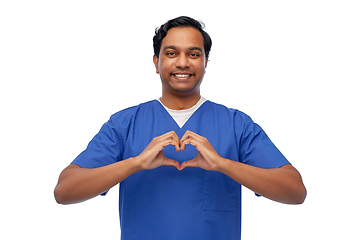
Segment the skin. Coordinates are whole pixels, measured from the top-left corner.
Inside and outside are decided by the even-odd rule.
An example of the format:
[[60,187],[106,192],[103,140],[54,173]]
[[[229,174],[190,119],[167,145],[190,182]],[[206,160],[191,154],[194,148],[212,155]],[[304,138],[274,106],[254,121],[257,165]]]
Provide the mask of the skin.
[[[159,57],[154,56],[153,61],[162,83],[162,95],[161,100],[164,105],[171,109],[178,110],[187,109],[195,105],[200,98],[200,86],[204,75],[208,60],[205,56],[204,43],[203,36],[197,29],[189,27],[177,27],[169,30],[166,36],[163,40],[160,50]],[[177,74],[183,74],[190,75],[187,77],[177,77]]]
[[[288,164],[276,169],[264,169],[255,167],[221,157],[215,150],[207,139],[191,131],[187,131],[180,140],[174,130],[153,139],[140,155],[106,166],[93,169],[82,168],[73,164],[64,169],[60,175],[59,180],[54,192],[57,203],[70,204],[85,201],[106,191],[136,172],[156,168],[160,166],[171,166],[181,170],[190,167],[198,167],[206,170],[217,171],[227,175],[240,184],[265,197],[278,202],[290,204],[302,204],[306,197],[306,190],[300,174],[292,165]],[[195,105],[200,98],[200,87],[205,71],[208,59],[205,58],[203,38],[199,31],[190,27],[177,27],[169,30],[167,35],[162,42],[159,57],[154,56],[153,61],[162,83],[162,103],[169,108],[178,110],[187,109]],[[184,162],[180,165],[177,161],[166,158],[162,150],[169,145],[173,145],[177,152],[185,150],[187,145],[192,145],[199,151],[194,159]]]

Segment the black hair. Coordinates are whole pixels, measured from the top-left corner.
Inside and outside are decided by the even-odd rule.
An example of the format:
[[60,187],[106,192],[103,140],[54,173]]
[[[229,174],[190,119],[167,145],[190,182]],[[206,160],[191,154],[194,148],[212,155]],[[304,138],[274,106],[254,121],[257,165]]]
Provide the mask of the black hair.
[[204,45],[205,55],[208,59],[212,44],[212,41],[208,33],[203,30],[205,26],[203,23],[192,18],[184,16],[181,16],[174,19],[168,21],[159,28],[156,28],[155,32],[155,36],[153,38],[153,43],[154,53],[158,58],[160,52],[161,44],[163,39],[167,34],[168,30],[174,27],[193,27],[200,31],[203,36],[204,40]]

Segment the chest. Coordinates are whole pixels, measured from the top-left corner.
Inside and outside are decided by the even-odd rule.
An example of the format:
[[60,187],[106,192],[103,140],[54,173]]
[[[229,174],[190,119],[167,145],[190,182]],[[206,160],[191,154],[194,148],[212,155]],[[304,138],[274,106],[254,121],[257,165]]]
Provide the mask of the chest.
[[[122,138],[125,139],[124,146],[124,152],[123,159],[125,159],[139,155],[154,138],[174,130],[180,140],[187,130],[194,132],[206,138],[217,152],[223,157],[233,160],[238,161],[238,143],[234,131],[234,125],[232,122],[230,117],[223,114],[210,107],[210,108],[205,104],[195,111],[181,128],[178,125],[168,112],[160,106],[160,108],[155,108],[140,112],[131,124],[128,130],[127,136]],[[184,161],[193,159],[196,156],[197,152],[196,148],[189,144],[184,151],[176,152],[173,146],[169,144],[163,151],[166,157],[176,160],[180,163]]]

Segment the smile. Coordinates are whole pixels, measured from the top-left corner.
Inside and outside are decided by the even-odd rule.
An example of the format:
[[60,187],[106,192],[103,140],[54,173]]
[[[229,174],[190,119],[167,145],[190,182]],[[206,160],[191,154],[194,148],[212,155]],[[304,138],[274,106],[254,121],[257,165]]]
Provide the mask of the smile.
[[190,76],[192,74],[175,74],[173,75],[179,78],[185,78]]

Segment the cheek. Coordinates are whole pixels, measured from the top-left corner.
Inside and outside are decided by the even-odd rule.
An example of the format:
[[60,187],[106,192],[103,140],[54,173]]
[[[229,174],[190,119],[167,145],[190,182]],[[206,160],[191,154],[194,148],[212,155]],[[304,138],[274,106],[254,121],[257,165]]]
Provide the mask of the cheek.
[[170,66],[171,66],[169,62],[167,61],[161,61],[159,64],[159,68],[160,74],[161,72],[166,73],[170,70]]
[[197,60],[192,63],[194,65],[192,65],[197,72],[200,73],[205,72],[206,67],[207,63],[208,62],[204,59],[199,59]]
[[205,72],[205,68],[204,64],[201,63],[197,65],[196,68],[198,73],[204,73]]

